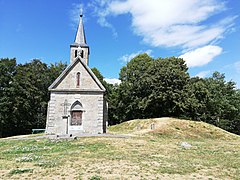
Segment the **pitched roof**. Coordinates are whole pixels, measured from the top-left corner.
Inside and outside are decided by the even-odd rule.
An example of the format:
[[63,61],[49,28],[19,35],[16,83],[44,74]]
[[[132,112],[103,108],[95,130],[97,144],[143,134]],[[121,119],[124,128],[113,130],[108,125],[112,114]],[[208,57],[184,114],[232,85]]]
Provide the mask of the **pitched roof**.
[[[102,84],[95,75],[89,67],[83,62],[81,57],[77,57],[71,64],[67,66],[67,67],[54,82],[50,85],[48,89],[50,90],[48,91],[53,91],[62,81],[66,76],[73,68],[74,67],[80,62],[96,83],[100,89],[100,91],[104,92],[106,91],[103,85]],[[97,90],[92,90],[95,91]]]

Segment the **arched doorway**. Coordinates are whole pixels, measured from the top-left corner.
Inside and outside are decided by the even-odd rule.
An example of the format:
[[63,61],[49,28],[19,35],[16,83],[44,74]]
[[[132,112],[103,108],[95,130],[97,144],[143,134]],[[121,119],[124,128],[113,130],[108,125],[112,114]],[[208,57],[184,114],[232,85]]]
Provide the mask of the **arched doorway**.
[[82,105],[79,101],[75,101],[77,102],[74,102],[71,108],[71,116],[70,125],[73,126],[80,126],[82,125],[83,109]]

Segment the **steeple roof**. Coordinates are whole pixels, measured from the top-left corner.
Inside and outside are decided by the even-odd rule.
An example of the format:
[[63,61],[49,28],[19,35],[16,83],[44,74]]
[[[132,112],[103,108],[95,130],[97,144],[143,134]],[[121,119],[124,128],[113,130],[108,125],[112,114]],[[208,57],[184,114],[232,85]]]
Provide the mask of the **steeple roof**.
[[83,15],[82,10],[81,10],[79,22],[78,29],[76,35],[74,44],[76,44],[82,46],[87,46],[85,34],[83,22],[83,18],[82,20]]

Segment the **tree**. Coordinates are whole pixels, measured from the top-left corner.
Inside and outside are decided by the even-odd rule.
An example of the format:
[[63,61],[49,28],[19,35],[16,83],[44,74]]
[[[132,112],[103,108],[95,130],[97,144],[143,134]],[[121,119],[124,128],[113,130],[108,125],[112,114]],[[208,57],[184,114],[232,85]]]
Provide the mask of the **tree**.
[[146,118],[166,116],[181,116],[187,107],[186,106],[184,97],[187,93],[187,85],[190,78],[187,72],[187,67],[182,59],[177,58],[173,57],[169,58],[159,58],[154,60],[146,54],[142,54],[132,59],[126,66],[121,69],[120,74],[120,79],[122,82],[119,87],[117,96],[118,102],[118,117],[122,119],[121,121],[124,121],[137,118]]
[[[8,136],[20,134],[25,134],[30,133],[32,128],[44,128],[45,126],[47,109],[47,105],[49,98],[48,88],[51,84],[63,70],[67,66],[60,63],[49,67],[44,63],[39,60],[34,60],[29,63],[16,65],[16,60],[1,59],[0,67],[4,74],[0,76],[1,86],[2,91],[1,92],[0,104],[1,114],[0,119],[5,123],[1,123],[1,130],[2,136]],[[5,70],[1,67],[3,66],[8,69],[9,70]],[[5,78],[8,76],[10,78]]]
[[48,73],[47,71],[48,77],[48,83],[50,83],[51,84],[63,71],[67,66],[67,64],[62,62],[61,60],[60,62],[58,62],[54,64],[51,63],[49,67],[48,68]]
[[239,106],[238,101],[237,92],[235,89],[235,83],[231,81],[227,82],[226,83],[224,74],[218,72],[214,72],[212,76],[212,77],[206,79],[206,83],[209,91],[210,93],[209,101],[207,103],[207,110],[208,108],[206,122],[217,125],[229,131],[234,131],[235,127],[232,127],[232,121],[233,121],[237,118],[239,110]]
[[127,63],[127,65],[122,68],[120,72],[120,76],[121,84],[120,83],[118,90],[117,88],[117,93],[115,96],[116,100],[118,103],[116,109],[117,109],[116,113],[118,114],[114,115],[119,118],[121,122],[135,118],[143,118],[144,116],[143,109],[144,111],[144,105],[142,101],[147,95],[148,91],[146,91],[147,88],[143,82],[143,77],[153,60],[151,57],[150,57],[145,53],[146,54],[141,54],[132,59],[131,61]]
[[229,128],[231,132],[235,133],[236,134],[240,135],[240,90],[238,90],[240,89],[236,90],[232,99],[232,103],[234,104],[236,109],[238,109],[235,112],[234,116],[230,122],[230,128]]
[[231,81],[227,82],[226,83],[224,74],[218,72],[214,72],[212,77],[203,79],[201,78],[191,78],[189,86],[189,92],[187,97],[191,100],[188,103],[188,109],[185,115],[188,118],[195,120],[200,120],[220,127],[231,132],[235,133],[240,134],[239,128],[240,110],[240,101],[239,90],[235,90],[235,83]]
[[90,69],[92,70],[92,71],[98,79],[103,85],[104,82],[104,78],[100,72],[96,67]]
[[191,78],[187,86],[188,93],[187,94],[185,97],[185,100],[187,108],[184,114],[184,117],[193,120],[205,120],[207,119],[206,112],[208,111],[207,106],[207,102],[209,101],[210,93],[207,85],[204,79],[196,77],[192,77],[194,78]]
[[152,117],[173,116],[178,117],[182,115],[186,108],[185,97],[187,91],[186,86],[190,78],[187,72],[188,69],[185,63],[182,59],[172,57],[170,58],[159,58],[154,61],[147,70],[143,79],[145,87],[148,87],[148,95],[144,99],[145,109],[145,113],[148,117]]
[[0,59],[0,137],[2,137],[3,136],[6,129],[5,127],[8,126],[8,119],[11,119],[12,115],[13,114],[8,111],[11,109],[12,109],[12,103],[13,97],[11,96],[12,86],[13,77],[14,77],[16,69],[16,61],[15,57],[14,59],[3,58],[5,59]]
[[21,134],[30,133],[33,127],[44,127],[45,123],[45,117],[48,98],[48,91],[47,89],[49,84],[48,79],[48,68],[46,64],[42,63],[38,60],[34,60],[30,63],[27,63],[23,65],[19,64],[16,68],[16,73],[13,79],[12,86],[12,91],[13,89],[11,96],[15,98],[12,102],[13,114],[13,118],[9,123],[14,129],[13,134]]

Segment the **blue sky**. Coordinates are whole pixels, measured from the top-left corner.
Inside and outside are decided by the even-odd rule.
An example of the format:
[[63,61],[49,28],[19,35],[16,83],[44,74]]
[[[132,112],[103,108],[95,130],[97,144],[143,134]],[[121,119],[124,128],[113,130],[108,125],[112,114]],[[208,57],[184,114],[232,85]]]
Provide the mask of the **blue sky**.
[[17,58],[17,63],[25,63],[37,58],[48,64],[61,61],[69,63],[70,44],[74,41],[81,6],[84,10],[84,23],[87,42],[90,47],[90,56],[89,63],[90,67],[97,67],[106,79],[117,79],[120,70],[123,65],[133,57],[139,53],[147,52],[151,56],[155,58],[175,56],[184,58],[189,68],[189,72],[191,76],[209,77],[213,71],[218,71],[226,74],[226,80],[232,80],[236,82],[239,89],[240,87],[240,0],[183,0],[124,0],[120,1],[112,0],[70,0],[66,1],[54,0],[0,0],[0,57]]

